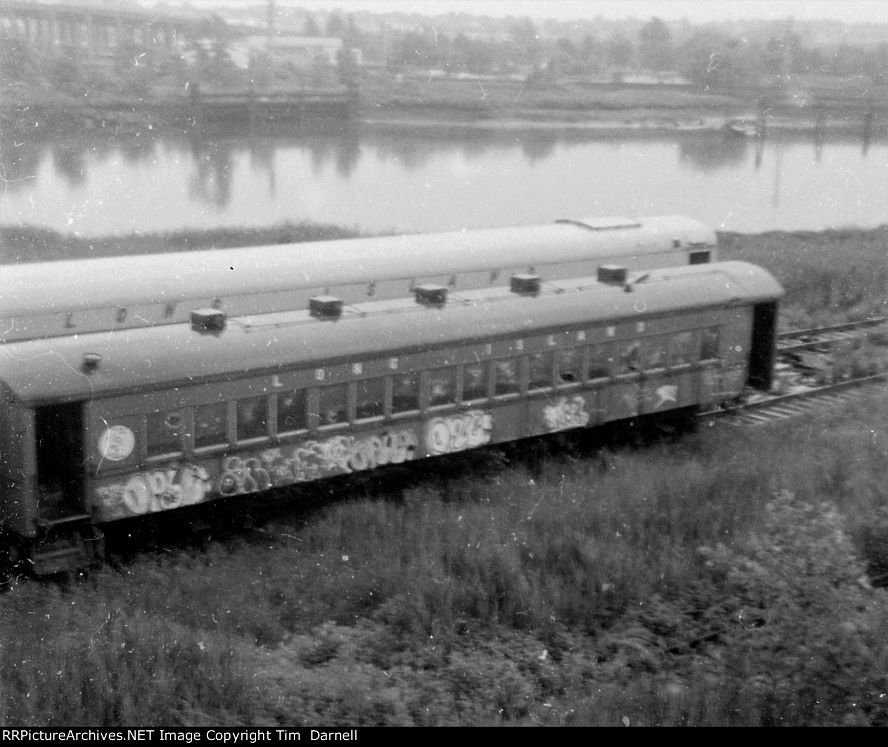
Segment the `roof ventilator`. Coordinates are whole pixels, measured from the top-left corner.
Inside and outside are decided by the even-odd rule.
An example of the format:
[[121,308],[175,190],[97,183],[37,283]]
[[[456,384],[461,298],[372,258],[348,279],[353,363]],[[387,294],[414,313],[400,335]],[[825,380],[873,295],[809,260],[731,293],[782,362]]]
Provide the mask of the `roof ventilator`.
[[432,284],[417,285],[414,290],[416,303],[426,306],[434,306],[439,307],[446,304],[448,295],[448,289],[444,286]]
[[337,319],[342,316],[343,306],[343,299],[334,296],[322,295],[309,298],[309,311],[311,316],[318,319]]
[[97,370],[102,359],[102,354],[88,352],[83,354],[82,365],[82,371],[87,374],[89,374]]
[[599,283],[611,285],[625,285],[627,278],[627,269],[625,266],[613,265],[602,265],[598,267],[597,278]]
[[510,276],[510,286],[511,292],[520,295],[526,295],[535,296],[540,293],[541,283],[541,278],[539,275],[527,273],[521,273]]
[[220,332],[225,328],[226,320],[226,316],[224,311],[213,308],[193,309],[190,314],[192,330],[203,333],[216,333]]

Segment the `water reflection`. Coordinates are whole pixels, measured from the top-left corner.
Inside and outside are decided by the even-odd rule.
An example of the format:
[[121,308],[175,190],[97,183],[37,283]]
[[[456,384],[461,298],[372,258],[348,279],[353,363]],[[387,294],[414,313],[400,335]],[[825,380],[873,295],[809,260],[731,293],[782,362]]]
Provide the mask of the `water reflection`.
[[871,104],[867,108],[864,117],[862,141],[863,141],[862,149],[862,153],[865,157],[868,152],[871,138],[873,134],[874,118],[874,110]]
[[750,141],[754,140],[757,144],[765,142],[763,138],[749,138],[720,132],[718,133],[704,133],[682,138],[679,150],[681,160],[696,169],[706,172],[712,172],[721,169],[734,168],[745,161]]
[[219,142],[206,142],[196,139],[192,141],[192,160],[196,168],[189,178],[189,195],[220,208],[225,208],[230,204],[232,184],[232,149]]
[[352,174],[357,166],[361,151],[360,144],[360,140],[356,133],[347,134],[340,139],[334,153],[337,174],[347,180]]
[[780,204],[780,197],[782,172],[783,150],[779,141],[776,146],[774,178],[774,183],[771,204],[773,208],[779,208]]
[[52,150],[52,154],[55,171],[66,180],[69,186],[73,188],[84,184],[86,179],[85,172],[86,164],[85,157],[86,153],[82,149],[70,144],[56,145]]
[[536,133],[513,133],[508,131],[478,130],[467,127],[439,128],[423,127],[406,134],[402,129],[381,129],[362,135],[362,141],[381,158],[401,163],[405,168],[414,170],[424,168],[445,152],[467,162],[475,162],[507,154],[514,154],[517,147],[532,163],[551,154],[557,145],[565,140],[563,136],[544,132]]
[[28,182],[37,178],[40,162],[45,150],[25,138],[21,143],[11,137],[7,138],[0,138],[0,177],[3,183],[3,188],[6,193],[28,189]]
[[356,226],[369,231],[396,229],[425,231],[542,222],[569,215],[685,213],[715,225],[742,231],[844,224],[872,225],[888,221],[884,199],[888,148],[872,117],[864,120],[856,138],[829,136],[824,125],[807,134],[737,137],[718,132],[686,133],[569,133],[419,128],[415,130],[339,128],[273,134],[249,132],[242,136],[108,137],[96,132],[58,142],[0,137],[0,223],[22,222],[86,235],[232,226],[254,226],[306,220]]
[[544,160],[552,155],[558,141],[555,137],[529,137],[515,139],[521,143],[522,151],[531,164]]
[[119,144],[119,150],[124,162],[134,165],[144,163],[152,159],[156,155],[157,140],[152,138],[137,135],[129,138],[123,138],[119,140],[111,139],[105,142],[113,148],[115,142]]
[[814,139],[815,149],[815,158],[818,163],[822,160],[823,143],[825,134],[825,116],[822,106],[818,110],[816,118]]
[[250,139],[249,158],[250,170],[259,175],[266,175],[269,195],[274,196],[276,192],[275,148],[269,141]]

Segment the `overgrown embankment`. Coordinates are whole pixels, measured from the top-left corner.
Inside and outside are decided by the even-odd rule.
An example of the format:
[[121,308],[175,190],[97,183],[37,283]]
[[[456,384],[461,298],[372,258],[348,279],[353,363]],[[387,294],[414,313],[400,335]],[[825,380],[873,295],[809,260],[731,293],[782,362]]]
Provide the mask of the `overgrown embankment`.
[[373,479],[371,496],[353,487],[311,513],[280,514],[261,528],[196,549],[161,543],[156,550],[65,588],[29,583],[0,598],[0,718],[6,724],[422,724],[678,725],[881,724],[888,722],[885,631],[888,627],[888,598],[866,580],[888,568],[888,516],[883,486],[888,483],[888,430],[881,415],[888,401],[882,396],[846,410],[763,432],[709,428],[669,445],[588,452],[577,443],[534,464],[489,456],[469,458],[458,476],[445,470],[399,492],[399,485]]
[[359,237],[359,231],[334,225],[309,222],[286,223],[260,228],[224,228],[209,230],[183,230],[164,233],[141,233],[85,238],[41,228],[25,226],[0,226],[0,263],[37,262],[157,253],[307,242]]
[[874,229],[845,228],[822,231],[776,231],[753,235],[719,233],[719,245],[722,258],[745,260],[769,269],[787,289],[781,312],[785,325],[792,327],[808,327],[852,321],[872,316],[888,316],[888,224]]

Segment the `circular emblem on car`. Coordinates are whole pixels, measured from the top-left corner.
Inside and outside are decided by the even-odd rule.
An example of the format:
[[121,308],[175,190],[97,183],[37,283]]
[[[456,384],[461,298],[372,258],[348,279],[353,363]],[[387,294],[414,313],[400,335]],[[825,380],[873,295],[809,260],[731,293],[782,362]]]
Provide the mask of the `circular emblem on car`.
[[99,452],[102,458],[114,461],[120,461],[126,459],[133,451],[135,443],[134,433],[127,427],[122,425],[117,425],[106,428],[99,438],[98,446]]

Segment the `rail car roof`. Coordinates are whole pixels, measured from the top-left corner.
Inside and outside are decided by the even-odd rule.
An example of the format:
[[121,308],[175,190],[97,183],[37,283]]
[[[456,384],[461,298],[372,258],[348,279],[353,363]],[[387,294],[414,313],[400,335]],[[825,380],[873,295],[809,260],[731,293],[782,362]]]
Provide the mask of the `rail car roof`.
[[714,246],[717,240],[713,231],[698,221],[680,216],[660,216],[636,220],[625,218],[591,218],[583,220],[563,220],[547,225],[340,240],[256,247],[137,255],[4,266],[0,280],[0,320],[32,313],[50,313],[109,307],[129,307],[150,303],[166,303],[198,297],[235,296],[259,292],[270,293],[296,288],[315,287],[486,270],[523,264],[571,262],[596,257],[644,256],[674,249],[674,244]]
[[[149,388],[184,385],[198,381],[230,378],[251,373],[271,373],[298,367],[323,366],[357,357],[399,355],[453,343],[468,343],[585,325],[613,323],[619,320],[667,314],[674,311],[700,309],[775,300],[784,292],[775,279],[761,268],[738,261],[652,271],[637,280],[631,292],[587,278],[547,284],[537,297],[520,296],[502,288],[453,295],[444,307],[424,307],[411,298],[368,303],[347,308],[337,321],[312,318],[306,310],[227,319],[227,327],[218,335],[196,332],[188,323],[0,344],[0,378],[18,399],[28,402],[75,400]],[[102,356],[97,369],[87,375],[82,368],[87,353]]]

